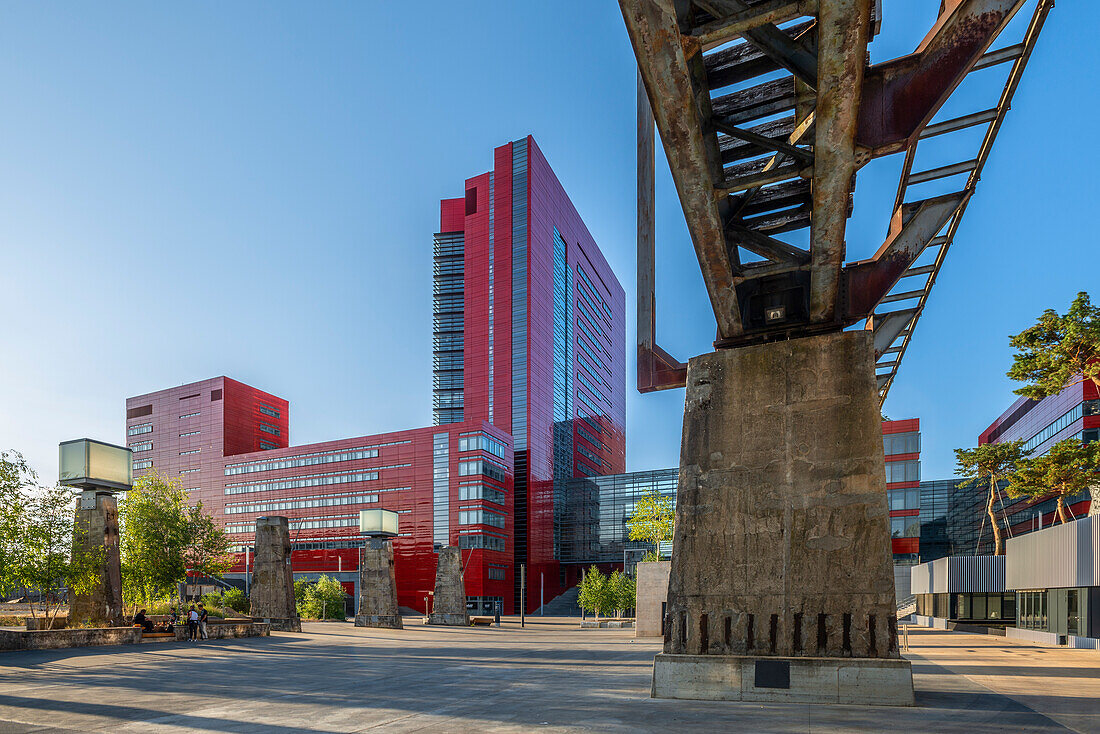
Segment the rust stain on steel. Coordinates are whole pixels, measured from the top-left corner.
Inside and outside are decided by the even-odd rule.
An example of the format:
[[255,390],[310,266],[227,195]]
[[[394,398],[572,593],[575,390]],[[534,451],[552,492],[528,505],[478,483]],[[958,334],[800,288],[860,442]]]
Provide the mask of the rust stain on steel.
[[640,393],[645,393],[682,387],[686,386],[687,365],[676,360],[672,357],[659,346],[653,345],[652,349],[639,345],[638,356],[638,364],[647,363],[646,379],[644,384],[641,379],[641,368],[639,368],[639,378],[638,389]]
[[855,170],[854,142],[869,32],[870,0],[820,0],[818,22],[818,92],[816,109],[815,162],[812,183],[811,256],[810,321],[814,323],[837,322],[837,296],[844,257],[848,199]]
[[685,49],[677,22],[673,0],[620,0],[620,6],[649,98],[660,102],[652,107],[662,140],[720,331],[728,337],[742,332],[740,314],[734,291],[734,267],[726,247],[718,196],[713,187],[720,167],[716,139],[712,151],[708,151],[703,132],[704,112],[709,112],[709,91],[695,87],[689,74],[694,63],[702,74],[702,56],[697,43],[693,42]]
[[1023,3],[1023,0],[962,0],[953,11],[942,16],[913,54],[873,66],[866,72],[857,138],[860,144],[872,149],[877,156],[899,152],[908,146],[931,119]]

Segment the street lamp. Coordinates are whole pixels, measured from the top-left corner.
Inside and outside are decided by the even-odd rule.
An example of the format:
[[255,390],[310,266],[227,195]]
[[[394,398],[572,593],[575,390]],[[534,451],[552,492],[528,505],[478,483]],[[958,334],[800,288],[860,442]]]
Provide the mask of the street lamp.
[[129,490],[132,485],[132,451],[128,448],[85,438],[59,443],[59,484],[82,490],[75,517],[77,532],[74,542],[88,552],[104,551],[100,556],[99,582],[85,594],[73,594],[70,600],[70,624],[85,620],[94,624],[118,625],[122,623],[122,604],[118,514],[115,492]]
[[132,487],[132,449],[85,438],[63,442],[59,446],[59,484],[87,490],[112,493],[117,490],[126,491]]
[[393,510],[377,509],[360,510],[360,533],[365,536],[371,548],[381,548],[386,539],[398,536],[398,513]]

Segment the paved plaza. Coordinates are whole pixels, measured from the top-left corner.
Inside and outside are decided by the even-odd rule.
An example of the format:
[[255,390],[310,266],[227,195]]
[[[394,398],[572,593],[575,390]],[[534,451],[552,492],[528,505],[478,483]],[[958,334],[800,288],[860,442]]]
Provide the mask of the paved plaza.
[[500,628],[429,628],[409,618],[403,631],[366,629],[338,623],[305,624],[302,634],[278,633],[267,638],[26,652],[0,653],[0,729],[1,733],[84,731],[123,732],[345,732],[582,731],[903,732],[1100,732],[1100,652],[1043,648],[987,637],[917,629],[909,634],[918,706],[906,708],[653,700],[648,697],[651,665],[660,640],[634,640],[631,630],[579,630],[576,619],[535,619],[523,630],[512,620]]

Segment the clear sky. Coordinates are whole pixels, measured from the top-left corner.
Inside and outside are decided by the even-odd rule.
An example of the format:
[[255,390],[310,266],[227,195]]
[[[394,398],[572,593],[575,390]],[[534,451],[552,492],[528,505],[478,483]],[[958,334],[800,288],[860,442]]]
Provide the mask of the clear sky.
[[[533,133],[628,293],[628,469],[637,470],[677,465],[683,390],[642,396],[634,392],[635,63],[616,2],[296,2],[0,2],[0,416],[0,448],[20,450],[52,482],[58,441],[84,436],[123,442],[125,397],[223,374],[290,399],[292,444],[428,425],[431,420],[431,245],[440,199],[461,195],[464,179],[490,169],[492,147]],[[1098,71],[1093,34],[1100,12],[1096,3],[1059,3],[1049,21],[885,407],[889,416],[922,418],[924,479],[950,477],[953,447],[968,445],[1013,400],[1007,335],[1025,328],[1046,306],[1064,310],[1079,289],[1099,297],[1094,226],[1098,149],[1090,138],[1098,102],[1088,90]],[[709,350],[715,326],[667,167],[658,161],[658,341],[680,359]],[[851,257],[867,256],[883,241],[900,166],[897,156],[861,170],[848,238]],[[871,47],[875,61],[910,52],[932,21],[940,0],[887,0],[883,33]],[[993,106],[1007,65],[985,84],[972,111]]]

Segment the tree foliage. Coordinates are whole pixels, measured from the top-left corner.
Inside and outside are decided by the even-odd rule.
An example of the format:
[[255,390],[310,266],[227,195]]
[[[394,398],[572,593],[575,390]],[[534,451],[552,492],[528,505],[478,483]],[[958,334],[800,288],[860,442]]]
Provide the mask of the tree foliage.
[[1089,379],[1100,388],[1100,307],[1093,307],[1087,292],[1079,292],[1064,316],[1051,309],[1045,310],[1034,325],[1010,338],[1010,344],[1017,350],[1012,367],[1007,374],[1011,379],[1026,383],[1016,393],[1037,400],[1057,393],[1070,385]]
[[[345,600],[347,596],[340,582],[334,578],[323,574],[315,583],[303,583],[301,587],[301,598],[297,603],[299,617],[309,619],[328,619],[345,620]],[[296,598],[298,597],[299,587],[297,582],[295,588]]]
[[1071,438],[1056,443],[1042,456],[1022,461],[1017,471],[1011,476],[1007,491],[1011,497],[1029,497],[1037,500],[1053,495],[1057,500],[1057,513],[1061,523],[1068,522],[1065,503],[1066,497],[1072,497],[1088,489],[1091,484],[1096,482],[1096,473],[1100,471],[1100,443],[1082,443],[1079,439]]
[[39,604],[30,606],[32,616],[36,616],[40,606],[50,628],[65,599],[65,593],[85,594],[91,591],[100,580],[100,568],[104,548],[86,550],[81,542],[74,543],[75,497],[72,491],[61,486],[45,487],[39,485],[36,476],[18,452],[0,453],[0,590],[20,589],[27,598],[37,594]]
[[579,588],[578,605],[584,610],[595,613],[598,617],[607,607],[605,598],[607,579],[594,564],[588,570],[583,577]]
[[992,444],[983,444],[971,449],[955,448],[957,465],[955,474],[967,479],[962,486],[979,486],[984,483],[988,485],[986,512],[993,530],[995,555],[1004,555],[1004,543],[1002,530],[994,512],[994,504],[999,497],[998,482],[1010,478],[1020,463],[1028,454],[1023,449],[1023,440]]
[[654,489],[641,497],[636,503],[633,513],[627,521],[629,539],[648,542],[654,544],[654,550],[646,554],[642,561],[654,561],[660,558],[660,544],[671,540],[674,526],[674,510],[671,498],[662,495]]
[[627,610],[635,608],[635,580],[615,569],[610,575],[604,575],[596,566],[592,566],[585,574],[580,585],[578,600],[578,604],[582,609],[594,613],[597,617],[602,614],[608,616],[617,612],[621,617]]
[[155,472],[138,479],[119,505],[123,583],[124,593],[131,602],[151,603],[155,599],[174,596],[189,569],[205,575],[218,576],[232,565],[232,557],[228,550],[228,540],[224,532],[203,509],[201,502],[192,508],[179,480]]
[[607,583],[610,607],[615,610],[618,616],[623,617],[628,610],[635,608],[635,599],[636,591],[635,582],[633,578],[615,569],[608,578]]

